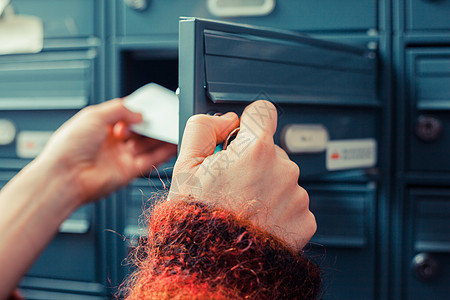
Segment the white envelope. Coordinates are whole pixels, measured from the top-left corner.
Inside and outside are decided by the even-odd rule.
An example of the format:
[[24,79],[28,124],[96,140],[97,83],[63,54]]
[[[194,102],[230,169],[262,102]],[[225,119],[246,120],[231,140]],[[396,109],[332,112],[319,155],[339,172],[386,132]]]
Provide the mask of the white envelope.
[[174,92],[159,85],[154,83],[150,83],[140,88],[124,99],[124,106],[134,112],[142,113],[143,121],[138,124],[132,125],[131,129],[137,133],[145,136],[174,144],[178,144],[178,131],[179,107],[178,98]]

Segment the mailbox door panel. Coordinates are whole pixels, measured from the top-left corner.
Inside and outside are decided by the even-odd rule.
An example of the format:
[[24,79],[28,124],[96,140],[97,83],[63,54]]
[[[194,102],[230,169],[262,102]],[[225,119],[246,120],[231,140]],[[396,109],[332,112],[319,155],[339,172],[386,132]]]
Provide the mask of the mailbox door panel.
[[0,89],[2,92],[0,95],[0,109],[5,110],[53,109],[78,109],[86,105],[92,100],[94,77],[94,66],[97,55],[94,49],[85,51],[51,51],[30,55],[11,55],[0,57]]
[[169,180],[171,175],[165,175],[161,173],[161,176],[157,178],[139,178],[134,180],[123,192],[123,197],[120,204],[121,208],[118,217],[120,221],[120,231],[123,235],[116,237],[119,244],[119,259],[124,262],[120,266],[119,275],[120,279],[119,284],[131,273],[133,266],[126,259],[137,244],[137,243],[145,241],[146,237],[147,220],[152,206],[161,201],[164,201],[170,186]]
[[410,116],[409,135],[409,148],[410,154],[408,158],[408,165],[410,170],[417,171],[450,171],[450,161],[447,157],[450,144],[450,49],[444,48],[442,49],[408,50],[408,69],[411,75],[411,79],[409,89],[409,100],[411,112]]
[[[377,162],[377,109],[380,105],[376,91],[377,81],[376,53],[338,43],[331,43],[310,38],[296,33],[258,28],[191,18],[180,21],[179,73],[180,95],[180,136],[182,135],[185,123],[190,115],[197,113],[211,113],[234,111],[240,114],[248,103],[260,99],[269,100],[277,106],[279,118],[278,130],[274,138],[299,165],[303,176],[322,174],[332,171],[375,167]],[[315,140],[317,136],[321,136],[321,140]]]
[[407,246],[404,267],[405,277],[407,280],[407,289],[406,291],[407,299],[445,299],[448,295],[448,283],[450,280],[450,234],[450,191],[445,189],[434,189],[416,188],[409,191],[408,207],[409,207],[407,220],[408,224],[408,239],[405,244]]
[[45,51],[38,54],[28,55],[11,55],[0,57],[0,130],[2,137],[0,141],[0,159],[3,165],[15,165],[12,167],[23,167],[21,159],[28,160],[35,157],[42,149],[51,134],[68,119],[80,109],[94,101],[94,88],[96,81],[94,77],[96,58],[96,51]]
[[29,15],[38,17],[43,21],[44,29],[44,38],[85,38],[93,36],[95,31],[96,1],[84,0],[65,1],[53,0],[42,0],[38,1],[30,0],[15,0],[10,2],[18,15]]
[[376,195],[374,183],[358,185],[311,184],[304,184],[310,198],[310,209],[315,215],[318,226],[317,232],[311,240],[310,247],[306,252],[312,259],[318,263],[322,271],[324,288],[323,299],[374,299],[375,291],[375,226],[376,214],[375,205]]
[[441,1],[434,1],[412,0],[406,0],[404,8],[406,12],[406,30],[446,30],[450,29],[450,19],[448,18],[448,14],[450,10],[450,1],[445,0]]
[[149,1],[146,9],[139,9],[125,3],[128,1],[116,0],[118,11],[118,33],[125,36],[146,35],[176,35],[178,31],[178,21],[179,17],[191,16],[198,17],[217,19],[261,26],[281,27],[285,29],[296,30],[366,30],[377,27],[376,13],[378,2],[373,0],[337,2],[330,0],[317,2],[311,1],[301,1],[291,0],[277,1],[274,9],[270,14],[263,16],[241,17],[220,17],[211,13],[208,9],[207,1],[199,0],[187,2],[182,0],[168,2],[163,0]]

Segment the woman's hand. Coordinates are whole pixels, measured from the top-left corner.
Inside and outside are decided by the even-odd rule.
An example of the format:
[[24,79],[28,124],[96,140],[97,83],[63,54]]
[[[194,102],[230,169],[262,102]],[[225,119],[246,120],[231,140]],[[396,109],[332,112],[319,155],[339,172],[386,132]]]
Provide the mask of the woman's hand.
[[6,298],[11,292],[57,231],[61,223],[80,205],[104,196],[125,185],[136,176],[148,173],[154,165],[159,164],[175,154],[176,146],[132,134],[127,129],[129,125],[140,122],[141,116],[126,109],[122,104],[121,100],[117,99],[83,109],[57,130],[39,156],[29,164],[0,191],[0,267],[0,277],[3,281],[0,285],[0,299]]
[[[235,113],[230,113],[220,116],[197,115],[190,118],[186,126],[178,159],[175,165],[169,199],[175,199],[180,195],[184,197],[189,195],[200,201],[209,202],[223,206],[238,214],[243,215],[259,226],[283,239],[296,249],[303,248],[315,232],[316,224],[314,216],[309,209],[309,198],[307,192],[298,185],[299,167],[289,159],[286,153],[274,143],[273,138],[277,124],[277,110],[271,103],[266,101],[256,101],[246,108],[240,121]],[[223,151],[213,154],[216,144],[222,143],[230,132],[240,125],[240,130],[235,140]]]
[[74,176],[75,184],[80,188],[81,192],[80,204],[105,196],[128,183],[137,176],[146,174],[155,166],[167,160],[176,154],[176,146],[163,142],[134,134],[129,132],[128,126],[142,121],[141,115],[130,111],[124,107],[120,98],[100,104],[91,106],[82,110],[57,130],[39,157],[40,160],[51,162],[63,172],[71,172]]

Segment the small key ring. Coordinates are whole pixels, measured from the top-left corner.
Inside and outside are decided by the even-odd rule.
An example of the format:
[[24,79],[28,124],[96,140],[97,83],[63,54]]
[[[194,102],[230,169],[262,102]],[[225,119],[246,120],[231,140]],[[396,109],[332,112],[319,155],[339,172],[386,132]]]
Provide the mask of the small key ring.
[[226,150],[228,145],[232,142],[237,135],[240,130],[240,127],[238,127],[229,133],[223,144],[223,150]]

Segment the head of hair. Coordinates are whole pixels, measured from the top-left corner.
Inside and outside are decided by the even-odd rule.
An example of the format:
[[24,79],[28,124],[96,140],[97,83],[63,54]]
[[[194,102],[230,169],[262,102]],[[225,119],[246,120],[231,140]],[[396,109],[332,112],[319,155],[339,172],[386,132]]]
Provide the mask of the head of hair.
[[285,242],[253,225],[250,221],[219,207],[198,202],[192,199],[185,199],[181,201],[169,201],[158,205],[153,209],[149,218],[146,242],[140,243],[133,252],[131,260],[135,266],[135,271],[121,287],[121,295],[131,299],[316,299],[319,293],[321,284],[320,269],[302,253],[292,249]]

